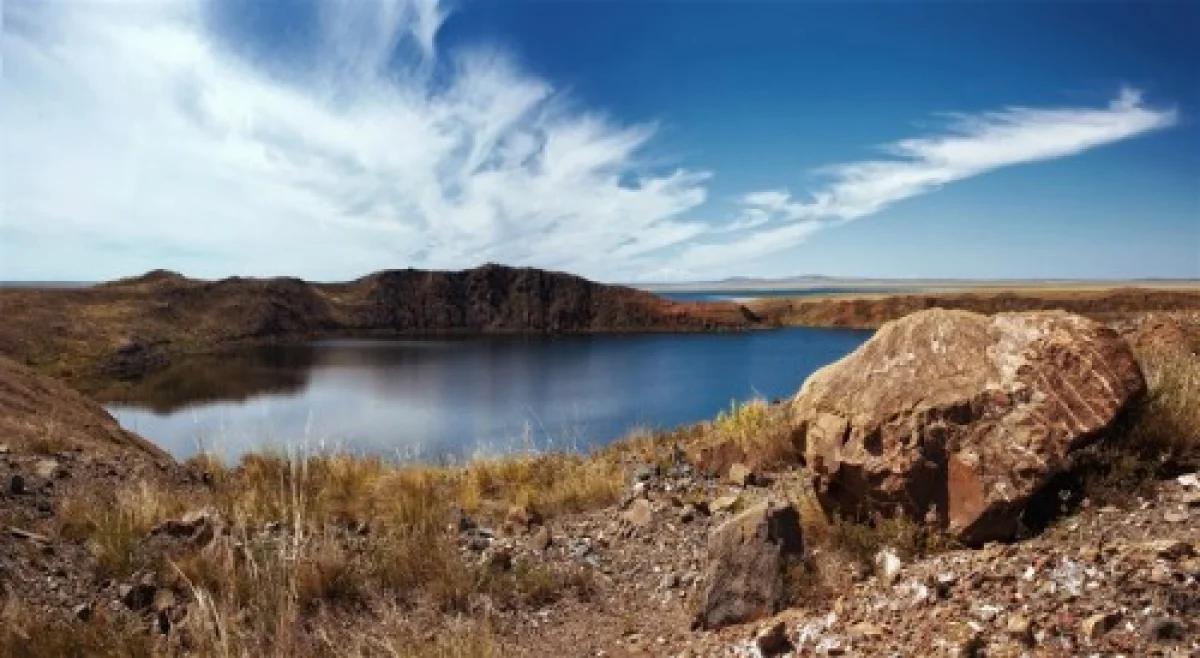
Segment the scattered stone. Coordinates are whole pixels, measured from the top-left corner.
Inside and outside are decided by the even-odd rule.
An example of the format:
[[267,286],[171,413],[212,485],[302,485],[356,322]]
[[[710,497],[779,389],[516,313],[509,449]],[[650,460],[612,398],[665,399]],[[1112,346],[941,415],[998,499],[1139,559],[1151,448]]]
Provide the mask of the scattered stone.
[[1014,614],[1007,617],[1005,628],[1007,634],[1018,642],[1028,647],[1033,646],[1035,642],[1032,624],[1029,618],[1022,614]]
[[654,517],[654,513],[652,505],[649,500],[642,498],[637,498],[631,502],[628,508],[621,515],[622,519],[631,526],[639,528],[643,528],[651,524]]
[[177,598],[173,591],[167,588],[160,588],[155,591],[151,604],[151,608],[154,612],[159,613],[170,610],[177,605]]
[[640,482],[645,483],[657,477],[659,473],[657,466],[652,464],[641,464],[633,471],[633,480],[636,482]]
[[1080,628],[1079,635],[1080,639],[1090,642],[1097,640],[1114,627],[1120,620],[1120,614],[1115,612],[1109,612],[1107,613],[1099,613],[1085,618],[1080,624]]
[[679,586],[680,582],[680,576],[678,572],[671,572],[664,575],[660,581],[658,589],[662,591],[673,589]]
[[802,555],[803,545],[799,514],[792,504],[778,505],[764,500],[718,527],[709,538],[704,585],[699,597],[695,623],[700,628],[713,629],[764,618],[778,612],[790,592],[785,591],[784,572],[789,558]]
[[0,444],[0,454],[9,454],[10,452],[10,447],[6,444]]
[[793,648],[787,636],[785,622],[780,620],[762,627],[755,639],[755,643],[760,653],[764,656],[772,656],[786,653]]
[[485,567],[490,570],[495,571],[508,571],[512,569],[513,565],[513,554],[509,548],[502,546],[498,546],[492,551],[484,555],[483,562]]
[[543,525],[531,536],[529,544],[532,549],[538,551],[545,551],[552,545],[553,541],[552,535],[548,526]]
[[745,450],[732,440],[724,440],[717,443],[701,447],[698,453],[693,461],[698,471],[706,476],[718,478],[726,476],[735,463],[746,463],[747,457]]
[[143,582],[136,584],[123,584],[118,589],[118,597],[127,607],[133,610],[141,610],[150,606],[153,602],[155,598],[157,589],[154,585]]
[[[224,526],[217,511],[211,508],[203,508],[188,512],[178,519],[169,519],[162,522],[151,529],[151,535],[162,535],[178,539],[184,539],[196,549],[205,548],[223,531]],[[267,531],[271,531],[268,526]]]
[[26,483],[24,477],[19,474],[13,474],[10,479],[9,488],[9,492],[13,495],[22,495],[27,493]]
[[1144,544],[1143,548],[1160,558],[1168,560],[1176,560],[1188,557],[1194,554],[1194,550],[1192,545],[1186,542],[1175,539],[1163,539],[1161,540],[1154,540]]
[[1184,639],[1186,630],[1184,624],[1178,619],[1166,617],[1155,617],[1146,621],[1142,628],[1143,636],[1152,641],[1161,641],[1180,640]]
[[1168,523],[1173,524],[1178,524],[1187,522],[1191,516],[1185,511],[1169,510],[1163,513],[1163,520]]
[[680,511],[679,518],[680,522],[685,524],[693,521],[698,513],[695,505],[689,503],[689,504],[684,505]]
[[755,473],[748,467],[744,463],[736,462],[729,467],[727,479],[730,483],[736,486],[750,486],[754,484],[756,480]]
[[881,638],[885,635],[885,631],[880,625],[865,621],[858,623],[851,627],[850,633],[856,636],[869,639],[877,639]]
[[1192,473],[1178,476],[1176,480],[1180,485],[1186,488],[1200,489],[1200,472],[1196,473]]
[[93,607],[91,603],[82,603],[77,605],[72,608],[72,614],[78,621],[86,622],[90,621],[93,615]]
[[896,583],[900,576],[903,565],[903,563],[894,550],[890,548],[885,548],[876,554],[874,561],[879,577],[886,583],[890,585]]
[[1145,390],[1145,381],[1128,345],[1112,330],[1087,318],[1058,311],[984,315],[958,310],[924,310],[883,325],[873,337],[847,357],[812,374],[792,402],[795,430],[813,474],[816,493],[825,510],[852,517],[894,513],[898,507],[911,518],[921,523],[937,505],[941,509],[933,516],[952,538],[969,545],[1013,538],[1027,507],[1050,479],[1068,469],[1085,440],[1110,426],[1125,406]]
[[714,513],[727,511],[732,512],[742,500],[739,494],[734,493],[716,497],[708,506]]
[[541,516],[537,511],[526,505],[512,505],[507,512],[504,526],[512,531],[521,532],[528,532],[532,526],[542,524],[543,520]]
[[62,470],[58,461],[51,459],[41,459],[36,462],[34,466],[34,473],[40,478],[46,480],[52,480],[62,476],[66,472]]

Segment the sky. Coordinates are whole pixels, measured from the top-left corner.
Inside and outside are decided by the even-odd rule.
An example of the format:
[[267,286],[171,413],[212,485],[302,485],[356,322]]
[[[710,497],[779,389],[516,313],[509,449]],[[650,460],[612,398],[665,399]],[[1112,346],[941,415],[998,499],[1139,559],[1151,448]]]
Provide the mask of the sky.
[[0,280],[101,280],[165,268],[198,277],[286,275],[340,281],[391,268],[461,269],[491,262],[569,271],[607,282],[655,282],[808,275],[911,278],[1200,278],[1200,3],[1190,1],[959,1],[481,0],[4,0],[0,100]]

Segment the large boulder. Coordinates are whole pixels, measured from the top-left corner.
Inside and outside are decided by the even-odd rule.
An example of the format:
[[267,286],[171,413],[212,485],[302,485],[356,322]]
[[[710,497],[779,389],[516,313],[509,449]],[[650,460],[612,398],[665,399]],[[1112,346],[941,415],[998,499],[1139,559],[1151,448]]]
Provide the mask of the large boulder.
[[792,402],[795,437],[814,476],[816,492],[826,510],[852,516],[903,513],[923,522],[935,522],[968,545],[1012,537],[1032,496],[1055,476],[1070,468],[1073,453],[1109,428],[1125,406],[1145,391],[1144,379],[1127,344],[1114,331],[1085,318],[1059,311],[989,315],[937,309],[919,312],[886,324],[857,351],[811,375]]
[[787,602],[786,572],[791,560],[801,555],[803,546],[800,518],[796,508],[789,504],[782,505],[764,501],[746,510],[717,528],[708,540],[708,562],[696,609],[695,625],[700,628],[711,629],[765,618],[779,611]]

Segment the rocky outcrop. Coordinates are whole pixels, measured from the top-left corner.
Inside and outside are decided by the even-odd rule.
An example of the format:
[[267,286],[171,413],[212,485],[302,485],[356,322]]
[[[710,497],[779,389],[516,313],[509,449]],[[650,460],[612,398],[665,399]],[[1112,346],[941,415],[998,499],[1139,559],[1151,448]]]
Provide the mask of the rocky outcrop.
[[793,423],[820,500],[828,510],[851,516],[906,514],[920,521],[939,524],[960,540],[971,544],[1012,537],[1030,498],[1054,476],[1070,468],[1073,453],[1107,430],[1129,402],[1144,392],[1145,383],[1128,346],[1114,332],[1091,320],[1059,311],[986,316],[960,311],[930,310],[887,324],[854,353],[812,375],[793,401]]
[[169,364],[181,353],[207,351],[237,344],[290,342],[327,338],[389,337],[453,334],[568,334],[624,332],[738,330],[758,326],[757,319],[740,305],[729,303],[688,303],[672,301],[631,288],[601,284],[564,273],[494,265],[461,271],[386,270],[346,283],[312,283],[293,278],[252,279],[235,277],[216,281],[198,281],[163,271],[83,289],[0,289],[0,353],[55,374],[93,392],[95,381],[134,380]]
[[794,506],[773,504],[764,500],[715,529],[708,542],[708,564],[698,602],[694,624],[701,628],[712,629],[764,618],[776,613],[787,602],[786,572],[792,559],[802,555],[803,545],[799,514]]

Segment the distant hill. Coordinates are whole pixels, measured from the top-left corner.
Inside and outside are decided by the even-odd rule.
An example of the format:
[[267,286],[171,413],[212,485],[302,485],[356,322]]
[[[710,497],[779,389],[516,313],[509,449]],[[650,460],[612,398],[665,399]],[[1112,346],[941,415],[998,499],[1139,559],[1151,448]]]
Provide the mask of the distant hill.
[[261,279],[235,277],[214,281],[195,280],[165,269],[81,289],[0,289],[0,354],[63,376],[86,388],[85,380],[131,379],[168,364],[174,354],[210,350],[237,344],[300,341],[336,337],[382,337],[458,334],[557,334],[736,330],[755,326],[755,318],[741,306],[729,303],[690,303],[667,300],[629,287],[603,285],[569,274],[526,268],[489,265],[462,271],[387,270],[344,283],[312,283],[289,277]]

